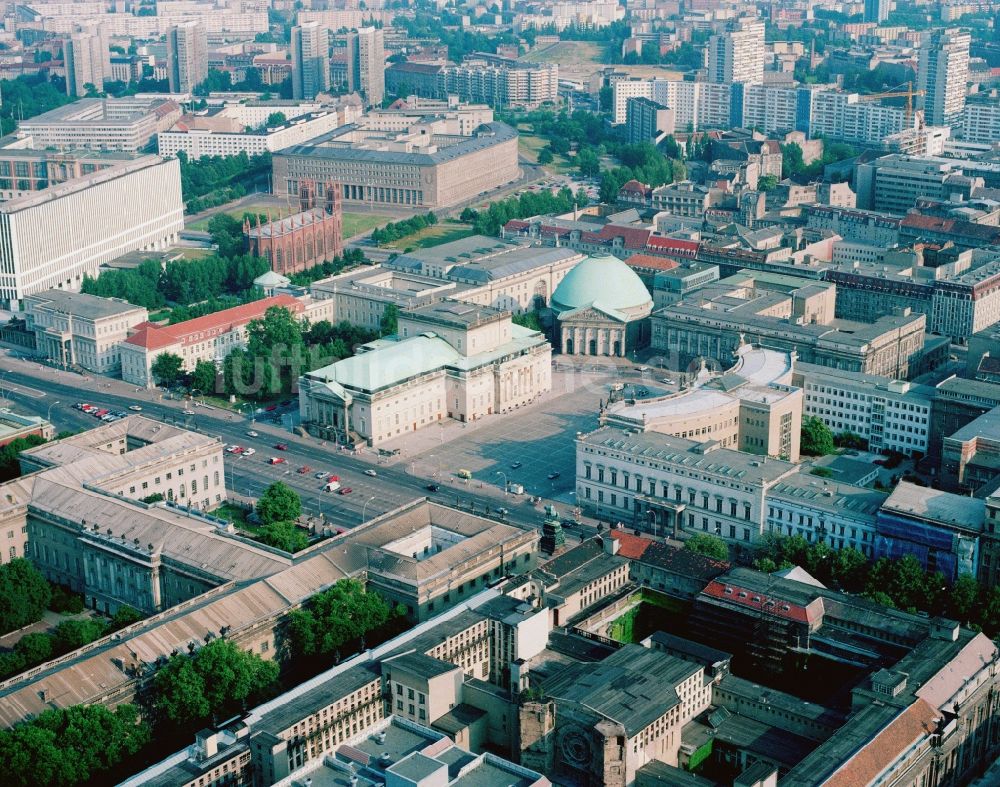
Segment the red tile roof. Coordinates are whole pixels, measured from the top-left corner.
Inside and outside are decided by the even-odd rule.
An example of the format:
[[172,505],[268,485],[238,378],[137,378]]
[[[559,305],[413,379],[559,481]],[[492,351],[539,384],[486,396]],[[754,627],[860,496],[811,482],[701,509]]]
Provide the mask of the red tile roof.
[[604,225],[598,233],[584,233],[594,236],[601,241],[609,243],[621,236],[625,248],[636,249],[642,249],[646,247],[647,241],[651,234],[650,230],[646,229],[614,225]]
[[696,256],[700,247],[700,242],[669,238],[652,235],[648,238],[647,244],[648,248],[653,250],[671,253],[677,256],[690,257],[692,258]]
[[285,307],[294,314],[302,312],[305,307],[293,296],[282,294],[217,312],[173,325],[161,326],[147,322],[135,326],[135,332],[124,341],[148,350],[161,349],[178,343],[185,344],[206,340],[220,334],[227,333],[252,321],[263,317],[269,307]]
[[654,541],[640,536],[633,535],[621,530],[611,530],[610,534],[612,538],[619,542],[619,548],[618,555],[628,559],[636,559],[641,558],[643,554]]
[[[777,596],[772,597],[765,593],[719,580],[713,580],[702,592],[707,595],[741,607],[758,611],[766,611],[771,615],[800,623],[811,623],[816,618],[815,611],[822,611],[822,598],[816,599],[819,603],[815,609],[811,610],[807,607],[791,603]],[[814,602],[810,602],[810,608]]]
[[644,254],[633,254],[624,261],[631,267],[644,268],[650,268],[665,271],[679,267],[680,264],[675,260],[669,258]]
[[853,754],[847,762],[824,783],[824,787],[857,787],[870,784],[913,745],[934,733],[939,713],[924,700],[917,700],[885,727],[858,751]]
[[624,183],[620,189],[620,193],[624,192],[628,193],[641,195],[645,196],[650,194],[652,190],[649,186],[638,181],[638,180],[633,179]]

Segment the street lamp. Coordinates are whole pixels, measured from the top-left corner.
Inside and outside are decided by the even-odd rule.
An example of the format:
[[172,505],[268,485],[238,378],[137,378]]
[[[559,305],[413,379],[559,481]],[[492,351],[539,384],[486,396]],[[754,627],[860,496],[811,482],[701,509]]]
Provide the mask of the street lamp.
[[376,495],[373,495],[367,499],[364,504],[362,510],[361,521],[362,525],[365,521],[365,514],[367,506],[370,502],[375,499]]
[[60,404],[60,401],[54,401],[49,405],[47,413],[47,421],[51,422],[51,412],[53,407]]
[[503,479],[504,487],[504,492],[506,498],[508,494],[508,487],[507,478],[506,474],[502,471],[496,471],[496,475],[500,475]]

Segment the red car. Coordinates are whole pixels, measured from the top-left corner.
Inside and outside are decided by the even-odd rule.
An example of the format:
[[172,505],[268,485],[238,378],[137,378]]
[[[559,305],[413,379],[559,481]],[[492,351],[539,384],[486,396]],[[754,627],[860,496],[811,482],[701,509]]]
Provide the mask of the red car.
[[269,460],[269,464],[273,465],[277,465],[288,461],[284,458],[280,457],[271,457]]
[[306,473],[310,472],[311,468],[307,465],[302,465],[304,466],[299,467],[297,471],[297,473],[302,474],[306,474]]
[[339,476],[335,475],[330,475],[327,480],[327,483],[338,482],[340,481]]
[[340,495],[345,495],[349,494],[353,491],[352,488],[348,487],[343,487],[339,489],[337,493]]
[[284,451],[288,449],[288,445],[283,443],[278,443],[273,446],[277,450]]
[[268,412],[272,412],[276,410],[278,406],[279,405],[272,405],[267,407],[264,409]]

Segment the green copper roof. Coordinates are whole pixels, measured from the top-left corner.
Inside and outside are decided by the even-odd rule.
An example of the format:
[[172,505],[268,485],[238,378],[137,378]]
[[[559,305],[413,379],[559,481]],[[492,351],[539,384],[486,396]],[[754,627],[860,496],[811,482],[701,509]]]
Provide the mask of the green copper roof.
[[422,335],[393,342],[385,341],[375,350],[361,353],[310,373],[311,377],[338,383],[344,387],[358,391],[376,391],[414,377],[434,371],[456,362],[460,356],[447,342],[433,335]]
[[560,312],[581,308],[597,303],[605,310],[628,310],[651,303],[651,296],[639,276],[622,261],[611,255],[590,256],[572,269],[556,288],[552,296],[552,307]]

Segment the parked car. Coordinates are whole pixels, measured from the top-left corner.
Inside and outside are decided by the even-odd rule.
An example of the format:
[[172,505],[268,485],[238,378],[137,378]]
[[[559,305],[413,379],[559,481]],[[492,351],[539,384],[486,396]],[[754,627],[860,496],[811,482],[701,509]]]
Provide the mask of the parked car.
[[377,476],[377,472],[373,469],[367,469],[363,472],[366,476],[375,477]]
[[272,457],[268,460],[270,465],[277,465],[283,463],[287,461],[284,457]]
[[556,471],[549,473],[547,477],[550,480],[554,480],[559,478],[561,474],[560,472],[554,472]]
[[288,450],[288,445],[283,443],[278,443],[273,446],[277,450],[284,451]]
[[247,437],[255,438],[259,437],[259,436],[258,432],[251,430],[246,432]]
[[253,456],[256,452],[256,450],[252,448],[245,448],[242,452],[242,456]]
[[130,405],[128,409],[134,412],[140,412],[142,411],[142,407],[138,405]]
[[278,406],[279,405],[271,405],[267,407],[264,409],[268,412],[272,412],[276,410]]
[[340,495],[345,495],[349,494],[353,491],[351,487],[342,487],[336,491]]
[[317,479],[321,479],[326,478],[328,474],[324,471],[320,471],[315,473],[314,477]]
[[510,469],[514,470],[518,469],[523,466],[521,461],[515,461],[510,464]]
[[305,474],[309,472],[310,472],[311,468],[307,465],[303,465],[297,469],[297,473],[301,474]]
[[242,450],[240,446],[233,444],[235,445],[231,445],[225,449],[227,453],[236,453]]

